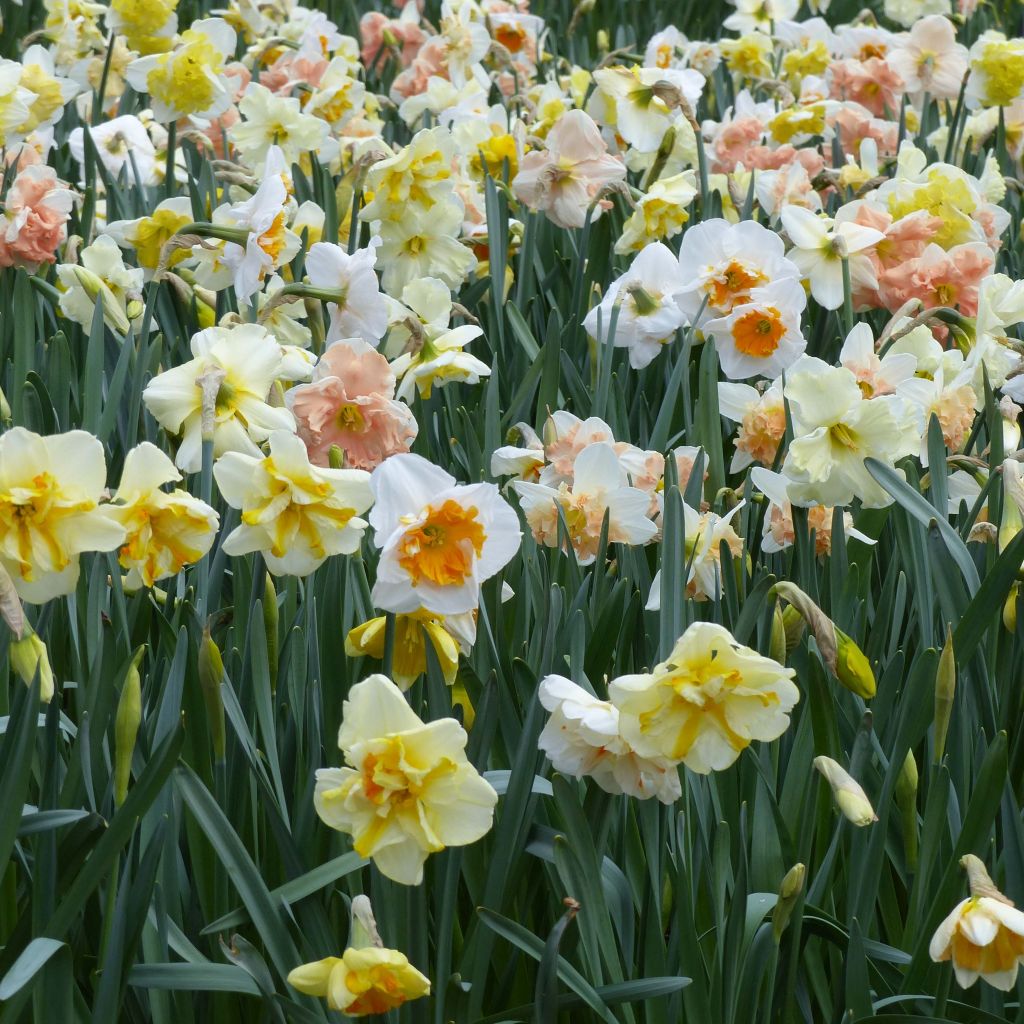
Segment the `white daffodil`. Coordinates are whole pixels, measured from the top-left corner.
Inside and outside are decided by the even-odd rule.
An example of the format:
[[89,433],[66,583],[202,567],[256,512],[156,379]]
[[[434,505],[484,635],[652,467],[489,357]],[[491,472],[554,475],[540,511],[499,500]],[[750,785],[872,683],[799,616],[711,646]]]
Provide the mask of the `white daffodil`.
[[375,503],[369,517],[374,530],[374,543],[382,550],[372,597],[375,607],[406,614],[424,606],[442,615],[462,614],[478,607],[481,583],[500,571],[519,550],[521,538],[518,518],[493,483],[458,484],[449,473],[416,454],[396,454],[385,460],[371,475]]
[[62,289],[60,308],[62,313],[88,330],[91,326],[96,304],[101,303],[104,322],[112,330],[124,335],[129,329],[131,319],[141,314],[141,291],[145,276],[141,269],[126,266],[117,243],[108,235],[102,234],[80,253],[81,264],[59,264],[57,274]]
[[795,434],[782,470],[790,481],[788,492],[794,504],[844,506],[858,498],[865,507],[882,507],[892,503],[892,497],[876,482],[864,464],[869,456],[891,466],[896,460],[916,452],[920,435],[913,415],[909,415],[903,400],[891,395],[865,399],[853,373],[844,367],[833,367],[817,358],[805,356],[788,373],[784,392],[791,410]]
[[786,255],[799,267],[802,277],[809,281],[811,292],[816,301],[826,309],[838,309],[844,302],[843,257],[847,259],[852,289],[877,287],[877,283],[870,261],[864,251],[885,238],[884,233],[838,216],[835,220],[798,206],[784,206],[780,212],[780,219],[793,245]]
[[882,358],[877,355],[874,338],[870,326],[862,322],[855,325],[847,335],[839,355],[839,363],[854,374],[863,393],[868,398],[895,393],[901,384],[913,377],[918,368],[918,361],[915,355],[908,351],[889,351]]
[[793,364],[804,353],[806,342],[801,331],[801,316],[806,304],[806,296],[800,282],[794,278],[783,278],[752,289],[747,300],[734,306],[726,316],[708,321],[703,326],[704,333],[714,339],[723,373],[732,380],[759,376],[773,379]]
[[117,180],[125,167],[128,182],[134,184],[137,176],[139,184],[144,186],[156,184],[162,176],[158,173],[156,148],[143,122],[137,116],[125,114],[87,128],[77,127],[71,131],[68,137],[68,146],[80,169],[80,183],[85,184],[85,151],[84,132],[88,131],[97,156],[112,180]]
[[661,243],[655,242],[645,247],[635,258],[628,271],[610,284],[600,304],[591,310],[584,321],[584,326],[589,335],[597,340],[628,349],[630,365],[637,370],[647,366],[674,337],[676,332],[684,323],[684,316],[672,294],[678,286],[678,262],[671,250]]
[[232,556],[261,551],[271,574],[305,576],[313,572],[331,556],[358,551],[367,522],[359,517],[373,502],[368,473],[362,470],[324,468],[310,464],[305,443],[291,431],[279,430],[269,434],[269,455],[256,457],[238,452],[225,453],[214,465],[214,476],[224,500],[242,512],[241,523],[224,539],[223,550]]
[[344,338],[358,337],[374,346],[378,345],[388,328],[388,306],[381,294],[374,266],[377,257],[374,239],[369,247],[350,254],[340,246],[320,241],[310,247],[305,258],[305,270],[311,284],[314,288],[340,291],[341,297],[329,303],[330,325],[327,341],[331,342]]

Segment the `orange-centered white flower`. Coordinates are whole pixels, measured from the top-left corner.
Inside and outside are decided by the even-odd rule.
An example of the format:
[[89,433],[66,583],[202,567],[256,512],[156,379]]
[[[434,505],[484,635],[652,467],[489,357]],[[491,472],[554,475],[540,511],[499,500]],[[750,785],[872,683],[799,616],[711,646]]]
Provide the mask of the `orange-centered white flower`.
[[619,709],[621,733],[638,754],[682,762],[694,772],[704,773],[729,767],[753,740],[769,741],[778,738],[789,726],[789,713],[800,697],[792,679],[796,672],[736,642],[727,629],[714,623],[695,622],[684,632],[665,662],[654,667],[653,673],[623,676],[609,683],[609,696]]
[[45,437],[16,426],[0,436],[0,565],[6,570],[22,600],[37,604],[73,592],[79,576],[79,554],[88,551],[108,551],[117,547],[124,539],[124,529],[97,507],[105,485],[106,469],[104,451],[99,440],[83,430]]
[[231,506],[242,510],[242,522],[223,542],[224,551],[234,556],[261,550],[272,574],[307,576],[334,554],[351,554],[359,548],[366,522],[358,517],[372,502],[368,472],[351,469],[326,469],[310,464],[305,444],[297,435],[282,430],[273,432],[269,439],[270,455],[258,459],[235,451],[224,455],[214,466],[214,477],[223,496]]
[[396,454],[375,469],[371,481],[375,502],[369,518],[375,532],[375,544],[382,549],[372,598],[377,608],[408,614],[423,606],[443,615],[461,614],[478,607],[480,584],[504,567],[520,547],[521,533],[515,512],[501,497],[495,484],[485,483],[459,485],[450,474],[416,454]]
[[316,812],[326,824],[353,837],[355,852],[372,860],[384,875],[404,885],[418,885],[422,879],[424,862],[430,853],[475,842],[490,830],[497,794],[465,757],[466,732],[453,718],[424,723],[408,705],[397,686],[383,675],[373,675],[352,688],[345,703],[338,741],[348,767],[318,770],[315,795]]

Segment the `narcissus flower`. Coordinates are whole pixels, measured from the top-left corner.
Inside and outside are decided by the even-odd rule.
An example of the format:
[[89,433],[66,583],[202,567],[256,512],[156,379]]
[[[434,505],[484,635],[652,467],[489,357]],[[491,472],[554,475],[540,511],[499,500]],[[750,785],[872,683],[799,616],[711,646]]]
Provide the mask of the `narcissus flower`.
[[1008,106],[1024,92],[1024,39],[1008,39],[1000,32],[991,30],[983,33],[970,49],[970,74],[965,93],[968,105],[973,108],[983,107]]
[[338,741],[347,767],[317,770],[315,805],[318,814],[327,825],[352,836],[355,852],[372,859],[382,874],[403,885],[419,885],[426,857],[449,846],[463,846],[477,841],[490,830],[498,795],[465,757],[467,734],[453,717],[424,723],[407,704],[399,688],[384,675],[374,675],[353,686],[345,703]]
[[0,565],[7,571],[21,600],[36,604],[73,592],[79,576],[79,554],[90,551],[110,551],[122,543],[126,531],[97,506],[106,484],[106,467],[103,447],[98,439],[82,430],[44,437],[18,426],[0,436]]
[[260,550],[270,571],[276,575],[308,576],[332,555],[354,553],[359,547],[367,522],[359,517],[373,502],[368,473],[360,470],[319,468],[310,463],[304,442],[292,432],[280,430],[269,435],[269,455],[259,458],[231,451],[214,464],[214,477],[226,502],[242,511],[242,523],[225,538],[222,549],[228,554],[241,555]]
[[620,734],[618,709],[609,702],[600,700],[567,678],[551,674],[541,681],[538,693],[541,704],[552,714],[538,738],[538,745],[547,756],[555,770],[578,778],[589,776],[605,791],[614,794],[626,794],[643,800],[655,796],[663,803],[671,804],[682,795],[679,775],[675,764],[663,758],[647,758],[638,756]]
[[[181,229],[192,221],[192,203],[188,196],[176,196],[157,203],[150,215],[138,219],[114,221],[108,224],[105,232],[123,248],[134,249],[139,266],[143,268],[146,279],[151,278],[159,265],[165,244]],[[179,248],[169,254],[167,265],[172,267],[187,259],[190,254],[187,248]]]
[[34,272],[41,264],[54,262],[57,249],[67,237],[66,225],[74,203],[74,193],[61,182],[52,168],[44,165],[30,165],[16,175],[4,198],[4,212],[0,216],[0,268],[16,265]]
[[335,301],[329,302],[330,325],[327,340],[331,342],[343,338],[359,337],[375,347],[388,329],[388,309],[380,289],[374,266],[377,256],[374,244],[350,254],[340,246],[331,243],[317,242],[310,247],[306,255],[304,266],[311,285],[315,288],[338,292]]
[[183,479],[166,454],[149,442],[144,442],[131,450],[126,456],[118,489],[111,504],[103,506],[104,511],[126,530],[126,539],[119,552],[120,565],[128,571],[127,587],[151,586],[157,581],[177,574],[186,565],[199,561],[210,549],[219,527],[219,516],[211,506],[178,487],[169,492],[162,488],[167,484]]
[[60,264],[56,270],[62,289],[60,308],[63,314],[88,330],[91,326],[96,303],[101,303],[104,321],[109,328],[123,334],[127,333],[132,318],[141,314],[140,294],[143,283],[143,270],[126,266],[117,244],[109,235],[102,234],[80,253],[81,264]]
[[623,254],[641,249],[651,242],[666,240],[678,235],[689,218],[687,209],[697,192],[695,174],[691,169],[667,178],[661,178],[650,187],[646,194],[638,200],[634,211],[624,224],[622,233],[614,246],[615,253]]
[[803,288],[795,278],[784,278],[752,289],[747,300],[734,306],[726,316],[708,321],[703,327],[705,334],[714,339],[723,373],[730,379],[761,377],[774,378],[790,367],[804,353],[806,342],[801,331],[801,315],[807,302]]
[[305,995],[325,998],[329,1009],[340,1011],[350,1017],[384,1014],[408,1001],[428,995],[430,991],[430,981],[411,965],[404,954],[396,950],[371,947],[346,949],[341,957],[329,957],[317,962],[306,964],[291,971],[288,976],[288,983]]
[[631,366],[637,369],[647,366],[673,338],[686,319],[675,300],[673,293],[678,286],[678,262],[669,248],[660,242],[654,242],[643,249],[636,257],[627,272],[611,283],[601,302],[587,314],[584,326],[589,335],[598,340],[628,349]]
[[199,472],[202,462],[203,384],[215,383],[210,374],[220,378],[213,403],[214,422],[212,428],[215,457],[230,451],[241,451],[253,456],[262,455],[256,443],[266,440],[272,430],[294,428],[294,419],[287,409],[268,405],[267,399],[274,381],[283,374],[285,353],[265,328],[255,324],[243,324],[231,328],[213,327],[195,334],[191,341],[192,360],[159,374],[150,381],[143,393],[143,399],[150,412],[168,432],[182,435],[174,463],[185,472]]
[[958,984],[965,989],[971,987],[979,977],[997,989],[1008,992],[1014,988],[1020,963],[1024,961],[1024,914],[997,889],[982,863],[976,856],[969,854],[962,858],[961,864],[967,872],[971,891],[970,897],[960,902],[938,927],[929,946],[930,957],[935,962],[951,961]]
[[[458,615],[443,616],[424,609],[415,612],[395,615],[395,634],[392,667],[392,675],[395,682],[404,692],[427,670],[426,644],[429,639],[447,684],[453,686],[457,673],[460,653],[468,654],[472,648],[476,634],[475,612]],[[384,658],[386,634],[386,616],[378,616],[351,629],[346,637],[345,650],[349,657],[369,656],[380,660]]]
[[920,438],[915,419],[901,399],[891,394],[865,400],[853,372],[843,367],[833,367],[816,358],[805,356],[792,368],[785,386],[785,395],[791,406],[795,435],[783,466],[783,472],[791,482],[787,492],[795,505],[848,505],[857,497],[866,508],[890,505],[892,497],[875,481],[863,462],[869,456],[891,465],[898,459],[916,452]]
[[144,56],[132,62],[126,70],[127,81],[137,93],[149,94],[155,119],[163,123],[171,123],[188,116],[211,119],[222,115],[231,106],[233,89],[225,71],[225,63],[235,51],[235,31],[221,18],[196,20],[180,37],[174,49],[167,53]]
[[769,741],[778,738],[789,726],[789,713],[799,699],[799,692],[792,680],[796,672],[736,642],[727,629],[714,623],[696,622],[686,629],[665,662],[655,666],[653,673],[621,676],[609,684],[610,699],[619,709],[622,734],[638,753],[683,763],[694,772],[704,773],[729,767],[753,740]]
[[444,615],[466,613],[478,607],[480,584],[501,570],[518,551],[521,540],[518,518],[493,483],[458,484],[449,473],[416,454],[395,454],[374,471],[371,480],[375,502],[369,517],[376,546],[382,550],[372,597],[377,608],[409,614],[424,606]]

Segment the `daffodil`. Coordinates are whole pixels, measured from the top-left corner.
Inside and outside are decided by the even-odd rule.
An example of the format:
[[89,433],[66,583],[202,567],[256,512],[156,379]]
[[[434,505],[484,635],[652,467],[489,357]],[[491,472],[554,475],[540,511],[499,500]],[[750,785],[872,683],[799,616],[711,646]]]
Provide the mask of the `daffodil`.
[[610,700],[619,708],[622,735],[639,754],[680,762],[699,774],[729,767],[753,740],[770,741],[779,737],[789,726],[789,713],[799,700],[799,692],[792,680],[796,672],[738,643],[724,626],[697,621],[687,628],[666,660],[648,674],[622,676],[609,683]]
[[321,468],[310,464],[305,444],[292,432],[278,429],[268,436],[269,454],[259,458],[238,452],[228,452],[214,464],[214,476],[221,494],[230,506],[241,510],[241,523],[223,541],[223,551],[234,556],[261,551],[269,570],[276,575],[308,576],[333,555],[354,553],[359,548],[367,522],[359,517],[373,503],[369,474],[362,470]]
[[929,952],[931,959],[938,962],[951,961],[958,984],[963,988],[970,988],[979,977],[997,989],[1008,992],[1014,988],[1020,963],[1024,961],[1024,914],[1004,895],[997,889],[981,861],[969,853],[960,860],[968,875],[971,895],[957,905],[938,927],[930,943]]
[[600,700],[570,680],[558,675],[550,675],[541,680],[537,695],[550,716],[538,739],[538,745],[551,762],[554,770],[579,778],[590,776],[601,789],[613,794],[625,794],[641,799],[656,797],[663,803],[672,804],[682,795],[679,774],[674,763],[664,758],[642,757],[635,753],[620,732],[618,709],[610,702]]
[[638,201],[633,212],[624,224],[622,233],[615,245],[615,252],[621,254],[643,249],[648,243],[670,239],[680,233],[689,218],[687,208],[696,195],[697,190],[694,172],[690,170],[657,180]]
[[374,530],[374,543],[382,551],[372,595],[375,606],[394,612],[411,613],[424,606],[447,616],[468,612],[478,607],[480,584],[501,570],[519,549],[521,537],[517,516],[492,483],[458,484],[449,473],[416,454],[395,454],[383,462],[371,475],[375,503],[369,517]]
[[125,529],[126,536],[119,552],[120,565],[127,570],[127,587],[151,586],[157,581],[177,574],[184,566],[199,561],[210,549],[219,527],[219,516],[212,507],[179,487],[169,492],[163,489],[166,484],[180,481],[182,477],[166,454],[149,442],[144,442],[127,453],[117,491],[111,503],[103,506],[104,511]]
[[128,333],[131,320],[142,313],[140,298],[144,277],[142,270],[125,265],[118,244],[108,235],[102,234],[80,253],[81,264],[59,264],[56,270],[62,289],[59,306],[63,314],[86,328],[90,329],[97,302],[101,305],[104,321],[109,328],[121,334]]
[[288,167],[299,162],[304,154],[315,152],[327,163],[337,154],[338,143],[330,137],[328,124],[320,118],[303,111],[298,98],[276,95],[259,83],[251,82],[237,107],[243,119],[231,126],[228,133],[229,139],[247,166],[256,167],[264,163],[271,146],[280,147]]
[[388,220],[401,220],[409,211],[410,207],[428,210],[451,195],[454,183],[452,179],[453,171],[454,148],[450,130],[441,127],[419,131],[409,143],[393,156],[375,163],[367,174],[366,188],[374,197],[362,210],[360,216],[365,221]]
[[22,71],[20,84],[33,95],[27,118],[18,128],[18,133],[27,134],[51,127],[60,120],[65,106],[81,91],[81,84],[57,74],[53,56],[47,48],[37,44],[27,47],[21,58]]
[[[468,655],[475,641],[476,624],[473,612],[446,616],[438,615],[425,608],[414,612],[396,615],[392,666],[391,670],[394,681],[404,692],[427,670],[426,644],[428,640],[433,649],[446,682],[450,686],[454,684],[458,668],[460,652]],[[386,616],[377,616],[351,629],[346,637],[345,649],[349,657],[369,656],[380,660],[384,658],[386,634]]]
[[833,367],[816,358],[805,356],[793,367],[786,380],[785,395],[790,404],[795,434],[783,466],[783,473],[790,480],[789,495],[794,504],[843,506],[858,498],[864,507],[882,507],[891,503],[892,497],[876,482],[864,464],[869,456],[890,465],[899,459],[916,451],[920,438],[915,419],[901,399],[890,394],[865,400],[854,373],[844,367]]
[[347,766],[317,771],[315,802],[317,813],[329,826],[352,836],[355,852],[372,860],[384,875],[403,885],[419,885],[427,856],[450,846],[463,846],[474,842],[490,831],[497,794],[465,757],[467,734],[454,718],[446,718],[424,723],[409,706],[397,686],[383,675],[374,675],[352,687],[345,703],[338,741]]
[[[153,209],[151,214],[137,219],[115,221],[106,225],[106,233],[123,248],[135,250],[137,260],[147,280],[151,278],[160,264],[165,244],[181,229],[193,221],[191,200],[186,196],[177,196],[160,201]],[[169,253],[167,266],[172,267],[186,260],[191,255],[187,248],[179,248]]]
[[970,74],[965,93],[968,105],[973,108],[981,106],[1008,106],[1024,92],[1024,40],[1019,38],[1009,39],[1001,32],[990,30],[981,34],[970,50]]
[[[88,130],[95,153],[112,180],[116,181],[124,170],[129,182],[145,186],[156,184],[162,177],[163,171],[157,167],[156,149],[145,124],[135,115],[126,114],[85,128],[77,127],[68,134],[68,146],[81,171],[80,181],[85,184],[85,147],[84,132]],[[93,185],[100,188],[101,182],[98,178]]]
[[44,437],[18,426],[0,435],[0,565],[6,570],[22,600],[37,604],[73,592],[79,577],[79,556],[82,552],[115,550],[126,536],[123,527],[105,514],[98,504],[106,485],[106,465],[103,447],[98,439],[82,430]]
[[376,249],[374,244],[350,254],[340,246],[325,242],[318,242],[310,246],[305,258],[305,268],[311,287],[335,293],[334,300],[329,302],[330,325],[327,341],[332,342],[340,339],[357,337],[376,347],[388,327],[388,307],[381,294],[374,266],[376,259]]
[[294,419],[287,409],[269,405],[267,399],[275,380],[284,375],[285,353],[264,327],[253,323],[231,327],[213,327],[195,334],[191,342],[192,359],[153,378],[143,391],[143,399],[150,412],[166,430],[181,437],[174,464],[186,472],[198,472],[202,463],[203,386],[211,373],[219,378],[214,400],[212,434],[215,457],[233,450],[256,456],[261,454],[257,445],[276,429],[294,430]]
[[154,116],[162,123],[174,122],[184,117],[214,118],[225,112],[232,103],[232,91],[225,69],[225,62],[233,56],[236,38],[234,30],[221,18],[197,19],[180,37],[171,52],[140,57],[127,67],[126,78],[136,93],[149,94]]

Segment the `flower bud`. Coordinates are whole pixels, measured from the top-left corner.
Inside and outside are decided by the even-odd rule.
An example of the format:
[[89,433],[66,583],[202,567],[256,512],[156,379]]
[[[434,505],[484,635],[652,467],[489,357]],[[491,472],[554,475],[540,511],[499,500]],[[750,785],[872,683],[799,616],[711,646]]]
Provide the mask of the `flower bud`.
[[272,693],[276,691],[278,671],[279,643],[279,614],[276,591],[271,573],[265,573],[263,604],[263,614],[271,689]]
[[779,890],[778,899],[772,915],[772,928],[776,943],[780,941],[783,933],[788,924],[796,903],[804,888],[806,869],[804,864],[798,862],[787,873],[784,877]]
[[1003,623],[1008,632],[1015,632],[1017,621],[1017,604],[1020,588],[1020,584],[1016,581],[1012,586],[1004,603],[1002,613]]
[[4,393],[2,388],[0,388],[0,421],[6,422],[10,422],[12,418],[12,414],[10,406]]
[[378,931],[370,900],[367,896],[361,894],[354,897],[351,903],[351,930],[348,944],[350,948],[359,949],[370,947],[383,948],[383,942]]
[[220,690],[223,680],[224,672],[221,654],[207,627],[200,642],[198,663],[199,677],[207,712],[208,723],[215,759],[220,762],[225,759],[226,743],[224,708]]
[[784,615],[779,604],[776,604],[773,613],[769,647],[769,656],[780,664],[785,664],[788,649]]
[[128,318],[117,299],[106,283],[95,273],[79,266],[74,266],[73,270],[76,279],[83,289],[90,300],[94,303],[98,302],[102,303],[104,314],[115,329],[122,334],[127,334],[130,325]]
[[825,756],[817,756],[813,762],[814,766],[825,778],[831,787],[836,804],[841,813],[853,824],[859,827],[867,826],[878,820],[868,798],[859,784],[834,760]]
[[907,865],[912,870],[916,869],[918,858],[917,792],[919,779],[917,766],[912,752],[908,751],[898,777],[895,789],[895,798],[900,814]]
[[837,627],[834,627],[837,643],[836,676],[845,687],[865,700],[869,700],[875,696],[877,687],[875,676],[868,660],[859,647],[851,638]]
[[806,626],[804,619],[794,607],[787,605],[782,612],[782,620],[784,625],[787,655],[792,653],[798,645],[804,633]]
[[47,703],[51,700],[54,692],[54,679],[46,645],[26,623],[22,637],[12,640],[9,649],[9,660],[11,667],[27,686],[31,686],[38,671],[40,683],[40,699]]
[[122,689],[116,713],[115,724],[114,807],[120,807],[126,798],[131,775],[131,766],[139,728],[141,721],[141,680],[138,668],[145,648],[141,646],[135,654],[129,666]]
[[1003,491],[1002,513],[999,521],[998,540],[999,549],[1003,550],[1024,526],[1021,510],[1024,506],[1024,479],[1022,479],[1022,465],[1013,458],[1004,460],[1001,467]]
[[956,668],[951,626],[947,626],[947,635],[940,657],[936,675],[934,721],[934,760],[937,765],[942,762],[954,701],[956,686]]

